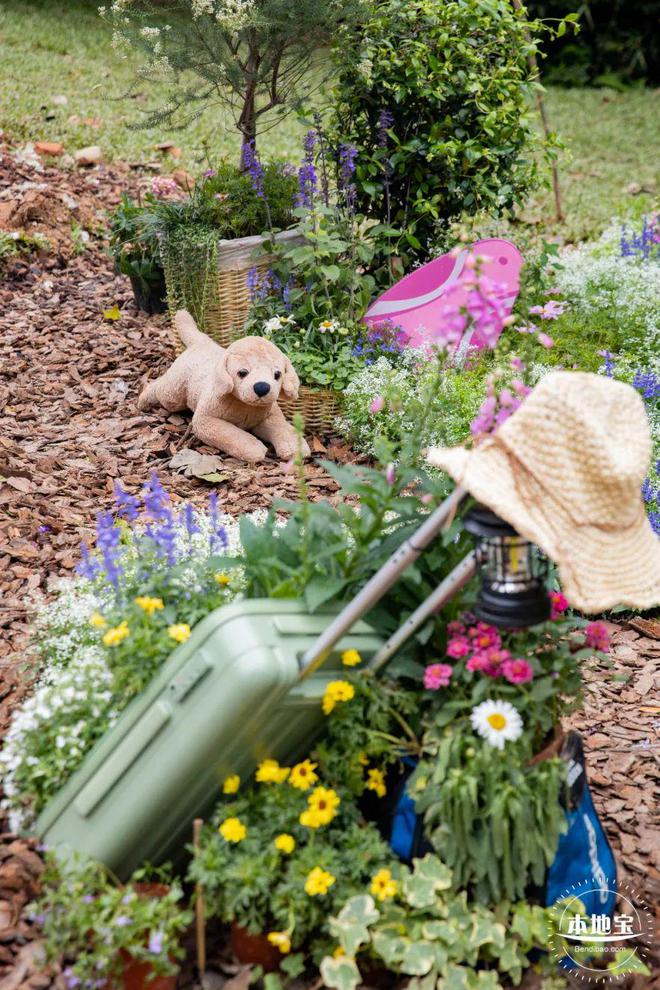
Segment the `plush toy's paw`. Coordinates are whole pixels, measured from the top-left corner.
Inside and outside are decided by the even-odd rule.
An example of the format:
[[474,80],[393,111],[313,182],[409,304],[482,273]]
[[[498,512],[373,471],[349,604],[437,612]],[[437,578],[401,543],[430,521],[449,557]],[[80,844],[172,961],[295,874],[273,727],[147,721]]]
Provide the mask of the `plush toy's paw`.
[[251,441],[241,445],[241,450],[235,455],[249,462],[257,462],[265,459],[268,450],[267,446],[255,438]]
[[137,401],[137,407],[140,412],[148,411],[155,404],[154,401],[152,383],[148,383],[142,390]]
[[[298,455],[298,444],[296,439],[289,441],[284,441],[278,442],[275,446],[275,450],[277,457],[281,460],[290,460]],[[312,455],[308,443],[303,438],[302,445],[302,452],[304,459]]]

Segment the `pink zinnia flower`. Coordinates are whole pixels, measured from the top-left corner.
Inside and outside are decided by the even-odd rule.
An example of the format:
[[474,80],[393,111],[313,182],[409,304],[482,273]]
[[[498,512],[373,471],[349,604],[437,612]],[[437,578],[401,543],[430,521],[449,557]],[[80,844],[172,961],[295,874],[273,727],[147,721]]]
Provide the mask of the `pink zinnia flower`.
[[549,596],[551,604],[551,619],[556,620],[568,609],[569,604],[564,595],[560,592],[552,592]]
[[458,659],[468,654],[471,650],[471,646],[467,638],[463,636],[456,636],[449,640],[447,646],[447,655],[455,659]]
[[369,409],[372,414],[376,414],[382,411],[384,404],[384,398],[379,395],[372,402]]
[[554,340],[548,335],[542,332],[539,332],[537,338],[538,342],[544,347],[548,349],[554,347]]
[[534,676],[534,672],[530,663],[526,660],[521,658],[515,659],[507,659],[502,664],[501,672],[507,681],[512,684],[521,684],[526,683],[532,680]]
[[585,630],[585,645],[604,653],[608,653],[610,648],[609,634],[607,628],[603,622],[596,621],[588,624]]
[[496,628],[480,621],[476,626],[471,627],[468,631],[468,635],[472,642],[473,647],[479,650],[485,650],[494,647],[499,649],[501,645],[501,638]]
[[481,651],[476,653],[466,661],[466,669],[472,672],[478,672],[495,679],[500,673],[500,664],[492,661],[488,651]]
[[446,664],[439,663],[427,666],[424,675],[424,687],[428,690],[437,690],[441,687],[445,687],[449,685],[453,672],[453,668]]
[[450,638],[457,636],[463,635],[465,632],[465,627],[463,623],[458,620],[454,620],[447,624],[447,633]]

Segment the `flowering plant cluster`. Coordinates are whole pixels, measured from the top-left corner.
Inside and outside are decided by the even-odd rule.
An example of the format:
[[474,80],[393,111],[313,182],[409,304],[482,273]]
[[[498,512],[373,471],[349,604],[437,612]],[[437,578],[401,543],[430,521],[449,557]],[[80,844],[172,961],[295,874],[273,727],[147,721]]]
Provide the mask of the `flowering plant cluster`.
[[49,853],[45,872],[41,877],[42,893],[32,907],[32,912],[41,925],[47,958],[62,963],[64,980],[67,990],[97,990],[121,980],[125,967],[133,963],[148,963],[155,977],[175,974],[184,955],[180,939],[192,920],[192,914],[183,903],[182,887],[163,870],[154,875],[144,870],[136,871],[128,883],[119,885],[98,862],[80,857],[63,858]]
[[349,896],[369,889],[381,900],[395,896],[400,867],[373,824],[364,822],[352,791],[327,779],[320,759],[309,757],[291,766],[282,766],[273,758],[264,759],[257,767],[253,781],[243,783],[236,773],[229,774],[223,783],[224,798],[203,833],[202,842],[189,868],[189,879],[203,883],[209,911],[224,921],[235,923],[253,933],[266,934],[269,941],[286,957],[291,951],[304,948],[318,961],[329,947],[328,918]]
[[[255,274],[249,280],[252,297],[252,307],[246,330],[253,333],[277,336],[277,342],[293,360],[303,383],[311,385],[328,385],[341,392],[359,366],[376,352],[400,353],[403,343],[394,332],[373,333],[359,323],[374,294],[376,283],[370,271],[378,259],[387,255],[392,231],[384,225],[369,223],[355,211],[354,178],[358,149],[344,143],[332,149],[318,119],[316,127],[308,132],[304,140],[303,157],[298,170],[298,189],[295,212],[302,242],[287,246],[276,241],[266,246],[274,258],[271,269],[259,279]],[[331,175],[336,182],[331,192]]]
[[[439,702],[434,717],[435,724],[446,725],[471,710],[470,719],[473,730],[495,748],[503,749],[507,740],[515,741],[525,733],[534,749],[540,749],[548,735],[559,723],[560,714],[578,698],[581,685],[579,661],[593,655],[594,651],[609,652],[609,638],[606,626],[601,622],[587,622],[567,615],[568,604],[561,592],[552,592],[550,621],[528,629],[513,631],[504,631],[477,621],[468,613],[460,619],[449,623],[444,659],[426,665],[422,678],[426,690],[438,695]],[[504,706],[498,715],[491,706]]]
[[330,921],[330,930],[339,943],[339,951],[322,959],[321,972],[325,986],[338,990],[353,990],[363,982],[357,958],[375,960],[393,973],[432,985],[494,990],[505,985],[518,986],[530,963],[530,955],[540,960],[535,967],[537,973],[552,973],[556,965],[554,955],[549,952],[551,911],[522,901],[514,903],[503,902],[492,907],[466,899],[465,893],[457,893],[454,874],[437,855],[429,854],[414,861],[413,869],[403,876],[397,897],[381,901],[367,893],[352,897]]
[[0,766],[4,779],[4,806],[15,831],[27,826],[78,767],[98,738],[113,725],[132,697],[143,688],[176,647],[188,637],[196,622],[215,608],[231,599],[241,587],[241,573],[234,569],[231,579],[216,563],[220,551],[230,561],[240,549],[237,521],[221,513],[214,496],[205,512],[184,502],[176,511],[156,477],[152,475],[139,498],[117,487],[115,513],[102,512],[98,518],[95,550],[82,546],[78,577],[62,580],[54,602],[36,607],[35,645],[43,660],[36,689],[15,711],[0,754]]

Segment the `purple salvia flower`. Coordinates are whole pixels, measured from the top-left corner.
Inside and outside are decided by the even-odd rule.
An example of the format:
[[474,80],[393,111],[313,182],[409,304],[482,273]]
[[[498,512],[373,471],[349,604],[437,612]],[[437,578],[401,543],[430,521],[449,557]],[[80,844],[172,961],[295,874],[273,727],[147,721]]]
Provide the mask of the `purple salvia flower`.
[[647,504],[655,501],[656,495],[657,494],[652,485],[651,479],[647,477],[641,487],[641,493],[644,500]]
[[298,179],[299,189],[295,199],[296,206],[312,209],[314,204],[314,199],[318,189],[318,180],[314,163],[314,156],[317,138],[317,130],[311,129],[306,134],[303,143],[304,154],[302,163],[298,171]]
[[115,525],[112,513],[105,511],[98,514],[97,519],[97,546],[101,554],[105,575],[109,583],[117,590],[119,583],[119,578],[123,572],[119,562],[119,547],[121,536],[121,530]]
[[209,515],[211,523],[211,532],[209,538],[209,547],[212,554],[219,553],[227,550],[229,543],[225,529],[220,520],[217,494],[214,490],[209,496]]
[[76,573],[82,577],[92,581],[96,580],[101,571],[101,567],[98,561],[92,557],[86,542],[82,542],[80,546],[80,551],[81,559],[76,568]]
[[242,147],[241,160],[241,165],[242,171],[246,172],[251,177],[253,190],[260,198],[265,199],[263,184],[263,168],[256,151],[254,138],[248,142],[244,143]]
[[394,122],[394,115],[388,110],[384,108],[379,111],[377,130],[377,145],[382,148],[386,147],[388,138],[387,132]]
[[140,501],[138,497],[132,495],[122,488],[120,483],[116,481],[114,487],[115,502],[117,509],[117,515],[128,522],[132,522],[136,520],[139,514],[140,505]]
[[633,387],[637,389],[648,404],[660,398],[660,378],[652,372],[648,372],[638,369],[635,374],[633,381]]
[[143,488],[143,500],[146,513],[152,519],[156,521],[171,516],[169,497],[159,480],[155,469],[151,474],[149,479],[145,484]]
[[259,271],[255,266],[249,269],[246,279],[246,284],[251,302],[254,302],[257,296],[259,285]]
[[615,363],[611,354],[608,350],[598,352],[600,356],[604,357],[604,372],[607,377],[610,378],[614,377]]
[[339,155],[340,161],[340,169],[339,184],[341,189],[345,190],[350,186],[352,178],[355,172],[355,167],[358,151],[354,145],[348,144],[341,144]]

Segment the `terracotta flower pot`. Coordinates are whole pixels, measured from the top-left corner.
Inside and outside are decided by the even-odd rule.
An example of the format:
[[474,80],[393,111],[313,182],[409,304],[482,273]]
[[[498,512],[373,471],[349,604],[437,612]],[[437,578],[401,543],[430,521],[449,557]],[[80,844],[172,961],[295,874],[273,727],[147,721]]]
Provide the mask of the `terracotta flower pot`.
[[152,990],[176,990],[177,974],[166,976],[162,975],[154,976],[152,963],[134,960],[129,953],[121,952],[125,965],[122,978],[122,984],[123,990],[144,990],[148,988]]
[[238,962],[247,965],[260,965],[265,972],[273,972],[279,968],[282,956],[280,950],[269,942],[266,934],[258,934],[254,935],[235,923],[232,923],[230,936],[231,948]]

